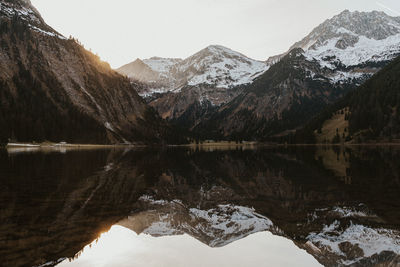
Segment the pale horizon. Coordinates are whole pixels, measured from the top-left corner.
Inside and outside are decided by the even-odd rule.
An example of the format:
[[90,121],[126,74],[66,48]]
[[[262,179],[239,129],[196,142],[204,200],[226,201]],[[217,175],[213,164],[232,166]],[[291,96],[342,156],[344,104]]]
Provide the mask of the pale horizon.
[[71,36],[75,37],[88,49],[96,53],[104,60],[110,63],[114,69],[133,61],[137,58],[143,59],[152,57],[179,58],[185,58],[210,45],[221,45],[239,52],[251,58],[259,60],[265,60],[269,57],[285,52],[294,43],[302,39],[321,23],[346,9],[353,11],[370,11],[374,10],[383,11],[390,16],[400,16],[400,2],[393,0],[355,0],[350,3],[346,0],[341,0],[333,2],[317,0],[305,1],[283,0],[279,1],[273,0],[185,0],[174,0],[170,1],[150,0],[145,2],[139,1],[115,0],[111,5],[109,1],[47,0],[31,0],[32,4],[37,8],[47,23],[66,37]]

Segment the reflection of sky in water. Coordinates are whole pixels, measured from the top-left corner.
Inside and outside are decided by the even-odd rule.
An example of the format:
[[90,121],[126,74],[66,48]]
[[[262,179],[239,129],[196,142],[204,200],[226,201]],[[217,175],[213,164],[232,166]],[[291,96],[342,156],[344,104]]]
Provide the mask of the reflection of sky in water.
[[74,261],[70,262],[66,260],[59,265],[60,267],[67,266],[172,266],[176,267],[181,266],[293,266],[320,266],[318,262],[310,255],[305,251],[300,249],[291,241],[282,237],[272,235],[270,232],[263,232],[257,233],[223,247],[219,248],[211,248],[206,245],[187,235],[160,237],[152,237],[149,235],[138,235],[134,232],[124,227],[115,225],[111,228],[109,232],[102,234],[98,241],[94,241],[91,245],[85,247],[83,253]]

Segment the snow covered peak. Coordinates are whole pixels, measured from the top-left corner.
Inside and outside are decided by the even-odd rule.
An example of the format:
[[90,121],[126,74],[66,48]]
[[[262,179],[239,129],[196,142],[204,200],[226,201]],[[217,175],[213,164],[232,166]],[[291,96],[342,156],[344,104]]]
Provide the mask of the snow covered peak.
[[241,85],[250,83],[257,77],[266,71],[270,67],[267,63],[249,58],[242,54],[220,45],[210,45],[193,55],[185,59],[153,57],[142,61],[155,73],[157,73],[158,78],[154,78],[154,75],[150,76],[151,80],[146,80],[146,77],[142,75],[141,69],[129,67],[132,63],[126,65],[118,69],[118,71],[130,77],[140,77],[142,82],[152,83],[155,88],[148,89],[144,92],[138,92],[145,96],[150,95],[154,92],[159,93],[170,92],[179,92],[182,87],[189,86],[197,86],[204,85],[211,86],[222,89],[226,89]]
[[317,60],[322,67],[326,67],[333,70],[339,67],[352,67],[374,62],[376,63],[388,61],[400,54],[400,17],[393,17],[389,16],[383,12],[374,11],[370,12],[351,12],[346,10],[341,13],[326,21],[317,27],[307,36],[302,40],[293,45],[290,49],[301,48],[305,50],[305,56],[310,60]]
[[221,45],[211,45],[202,50],[207,50],[214,54],[221,54],[221,53],[233,56],[243,57],[247,57],[242,54],[238,52],[234,51],[231,49]]
[[179,70],[186,77],[188,85],[194,86],[202,84],[212,85],[218,88],[229,88],[244,84],[251,83],[255,78],[263,73],[268,69],[268,65],[264,62],[259,61],[249,58],[242,54],[220,45],[211,45],[202,50],[190,57],[184,60],[179,66]]
[[307,36],[302,40],[293,45],[290,50],[294,48],[299,47],[305,50],[311,49],[316,50],[320,47],[326,45],[331,39],[336,39],[335,47],[343,50],[349,47],[354,47],[361,37],[364,37],[371,40],[383,40],[395,35],[400,34],[400,17],[392,17],[387,15],[383,12],[374,11],[370,12],[351,12],[346,10],[332,18],[327,20],[316,28]]
[[219,45],[211,45],[207,47],[198,52],[192,56],[184,60],[184,61],[182,65],[189,64],[195,61],[201,60],[204,61],[209,60],[213,62],[220,61],[221,61],[225,58],[233,58],[241,61],[250,63],[255,61],[240,53],[232,50],[226,47]]
[[308,61],[316,61],[323,68],[327,68],[331,73],[329,77],[333,83],[352,82],[355,80],[363,81],[374,74],[381,67],[400,55],[400,17],[392,17],[382,12],[377,11],[367,12],[353,11],[346,10],[327,20],[314,29],[311,33],[295,44],[285,53],[271,57],[266,62],[271,65],[279,61],[293,49],[300,48],[304,50],[303,54]]
[[387,38],[390,36],[400,33],[400,17],[392,17],[388,15],[383,12],[376,11],[368,12],[357,12],[359,11],[351,12],[345,9],[345,11],[336,16],[329,20],[324,23],[322,28],[330,27],[334,32],[336,29],[336,32],[341,29],[347,30],[338,33],[351,33],[355,35],[359,35],[364,36],[370,39],[378,40],[382,40]]

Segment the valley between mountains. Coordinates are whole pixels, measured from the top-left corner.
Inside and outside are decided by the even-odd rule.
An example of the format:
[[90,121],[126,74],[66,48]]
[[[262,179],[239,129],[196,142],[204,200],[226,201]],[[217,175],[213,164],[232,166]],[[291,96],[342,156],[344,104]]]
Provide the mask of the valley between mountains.
[[400,91],[399,76],[400,36],[400,17],[392,17],[382,12],[351,12],[347,10],[323,22],[308,35],[291,46],[285,53],[261,60],[255,60],[221,45],[211,45],[185,59],[152,57],[148,59],[138,59],[115,70],[97,56],[88,51],[74,38],[66,38],[46,24],[39,13],[28,0],[0,0],[0,143],[4,144],[10,141],[28,142],[61,141],[72,143],[113,144],[180,144],[203,140],[252,141],[283,143],[332,143],[395,142],[400,138]]

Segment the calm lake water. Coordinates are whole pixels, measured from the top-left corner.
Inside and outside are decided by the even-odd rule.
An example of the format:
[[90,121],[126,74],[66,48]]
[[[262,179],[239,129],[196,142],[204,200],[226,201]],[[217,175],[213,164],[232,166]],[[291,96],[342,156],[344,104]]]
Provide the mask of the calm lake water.
[[235,148],[228,150],[211,147],[204,149],[179,148],[123,150],[40,150],[32,149],[0,150],[0,266],[311,266],[400,266],[400,147],[359,147],[350,148],[323,147],[257,148],[253,149]]

